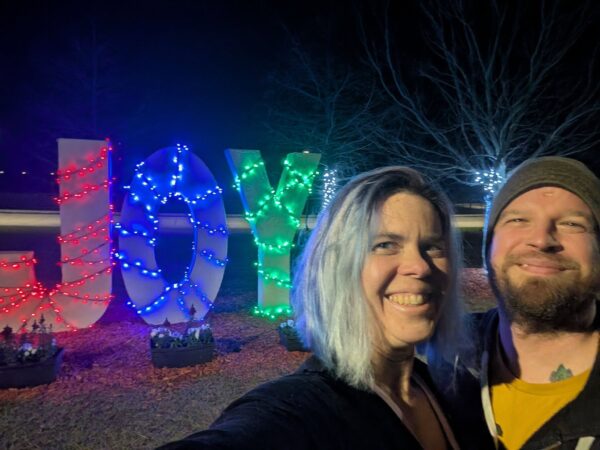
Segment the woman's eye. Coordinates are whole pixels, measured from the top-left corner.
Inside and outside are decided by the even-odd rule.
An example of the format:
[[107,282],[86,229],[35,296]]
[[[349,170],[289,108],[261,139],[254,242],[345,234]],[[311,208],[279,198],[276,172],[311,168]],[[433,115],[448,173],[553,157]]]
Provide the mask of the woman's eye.
[[397,244],[394,242],[390,241],[386,241],[384,242],[376,243],[373,247],[373,251],[376,252],[387,252],[395,250],[397,248]]
[[427,247],[426,246],[425,250],[427,254],[433,257],[438,257],[445,256],[446,252],[444,246],[440,245],[431,245]]

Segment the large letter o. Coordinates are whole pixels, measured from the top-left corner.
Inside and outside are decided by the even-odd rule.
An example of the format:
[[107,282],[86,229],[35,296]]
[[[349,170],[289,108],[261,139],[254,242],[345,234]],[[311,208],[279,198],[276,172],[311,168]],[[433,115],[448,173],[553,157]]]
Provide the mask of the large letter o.
[[[130,303],[148,324],[161,324],[167,319],[173,323],[185,321],[189,318],[189,309],[193,303],[198,318],[202,319],[210,309],[221,285],[226,262],[228,235],[226,227],[226,215],[220,189],[211,172],[200,158],[188,151],[186,146],[178,146],[158,150],[136,167],[136,172],[124,202],[121,214],[118,258],[121,264],[123,280],[130,298]],[[194,231],[194,240],[191,260],[186,271],[179,282],[171,284],[164,279],[157,264],[154,246],[158,237],[159,222],[158,213],[159,207],[174,197],[184,200],[189,208],[189,219]]]

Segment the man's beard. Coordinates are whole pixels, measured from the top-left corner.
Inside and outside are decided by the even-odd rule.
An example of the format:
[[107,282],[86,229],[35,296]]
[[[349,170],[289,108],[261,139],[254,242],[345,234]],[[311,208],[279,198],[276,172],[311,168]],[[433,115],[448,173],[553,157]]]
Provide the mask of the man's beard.
[[[579,264],[558,255],[543,255],[547,259],[558,263],[565,269],[573,269],[553,277],[544,277],[530,276],[526,278],[518,285],[508,277],[508,269],[518,263],[521,258],[534,255],[508,256],[504,262],[498,273],[492,271],[491,282],[492,288],[499,300],[499,307],[504,312],[511,323],[518,324],[530,333],[579,332],[587,330],[590,325],[590,309],[596,300],[600,285],[600,264],[593,264],[591,273],[585,278],[580,277]],[[535,257],[540,257],[540,253],[535,253]]]

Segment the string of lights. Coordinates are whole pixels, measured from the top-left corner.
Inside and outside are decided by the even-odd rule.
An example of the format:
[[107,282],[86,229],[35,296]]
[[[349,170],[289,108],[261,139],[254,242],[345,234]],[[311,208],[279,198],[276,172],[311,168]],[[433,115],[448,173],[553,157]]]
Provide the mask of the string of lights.
[[[128,303],[139,315],[146,316],[162,311],[165,316],[171,311],[171,300],[175,301],[177,310],[187,319],[189,315],[189,304],[200,299],[207,312],[212,306],[213,299],[200,288],[207,283],[203,278],[211,275],[195,269],[200,259],[209,262],[218,272],[220,278],[228,261],[226,257],[219,256],[221,252],[209,247],[199,248],[198,243],[199,232],[204,233],[208,244],[216,245],[215,239],[227,238],[229,233],[225,224],[225,216],[221,195],[223,191],[217,184],[207,187],[204,180],[212,179],[212,175],[196,172],[201,165],[201,160],[190,152],[187,146],[178,144],[178,146],[160,150],[144,161],[137,164],[131,184],[127,186],[128,194],[123,207],[121,222],[116,225],[120,240],[120,251],[115,255],[122,268],[126,287],[129,292],[136,291],[135,287],[147,279],[157,280],[163,284],[162,291],[156,297],[136,300],[130,299]],[[179,282],[169,283],[164,279],[160,267],[149,266],[144,260],[148,254],[148,250],[143,250],[143,246],[156,247],[159,237],[159,228],[158,209],[171,200],[183,201],[188,207],[188,218],[194,237],[191,250],[192,257]],[[220,201],[222,213],[217,222],[206,218],[207,208],[212,206],[213,201]],[[194,164],[189,163],[195,158]]]
[[29,267],[35,265],[37,262],[35,258],[28,258],[24,255],[19,258],[19,261],[13,262],[9,262],[4,260],[0,261],[0,269],[5,269],[3,270],[10,269],[19,270],[22,266]]
[[[147,305],[142,307],[136,304],[131,299],[127,303],[128,305],[135,309],[137,314],[142,315],[150,314],[163,307],[168,302],[168,294],[172,291],[176,290],[178,293],[177,301],[179,309],[185,313],[185,299],[190,293],[194,295],[204,303],[208,309],[213,309],[213,302],[202,291],[199,285],[191,282],[186,273],[182,283],[176,283],[166,286],[162,292]],[[184,289],[192,289],[193,292]],[[188,310],[186,314],[190,314]]]
[[162,271],[161,269],[150,269],[140,260],[136,260],[128,259],[125,252],[115,252],[115,256],[120,262],[122,269],[127,270],[134,268],[138,269],[141,274],[155,279],[159,277]]
[[[254,211],[246,210],[245,217],[248,222],[255,225],[261,219],[272,217],[273,213],[282,213],[286,216],[288,223],[288,229],[292,235],[300,225],[297,211],[289,206],[290,201],[295,189],[306,190],[307,195],[311,193],[311,187],[315,176],[318,172],[314,170],[307,173],[292,168],[290,161],[286,158],[283,163],[285,170],[281,180],[285,177],[289,180],[276,191],[274,189],[258,198],[257,203],[258,208]],[[263,251],[280,253],[287,253],[294,245],[290,239],[284,239],[280,236],[290,233],[281,233],[269,240],[261,239],[255,231],[254,243]],[[259,162],[246,165],[240,175],[235,177],[235,187],[241,194],[243,181],[249,184],[253,182],[252,177],[257,176],[260,170],[265,171],[263,160]]]
[[[109,205],[109,212],[83,225],[75,227],[67,233],[56,237],[61,246],[68,246],[64,252],[69,256],[63,256],[58,265],[82,266],[79,277],[73,280],[60,282],[51,288],[47,288],[40,282],[28,283],[13,287],[5,286],[1,288],[0,303],[0,313],[12,314],[21,309],[28,311],[25,316],[19,315],[22,324],[46,312],[53,312],[55,324],[60,324],[68,330],[77,330],[76,326],[68,322],[64,317],[59,302],[69,301],[105,305],[113,298],[110,292],[101,294],[88,292],[85,286],[96,281],[104,274],[111,274],[113,266],[110,234],[113,206]],[[88,195],[104,189],[110,191],[111,182],[110,173],[110,156],[112,148],[108,145],[102,147],[96,157],[88,159],[88,164],[82,167],[71,166],[56,171],[56,182],[61,184],[61,193],[55,200],[59,206],[68,201],[79,199],[87,199]],[[36,259],[22,255],[16,262],[0,261],[0,269],[26,270],[35,272]],[[100,170],[105,170],[108,176],[98,184],[88,183],[80,184],[83,178]],[[74,183],[69,191],[64,187],[67,182]],[[89,249],[89,244],[98,240],[102,241]],[[27,306],[32,302],[38,302],[33,308]],[[108,257],[97,257],[101,254],[108,253]],[[86,268],[93,269],[87,272]]]
[[78,256],[74,257],[63,257],[58,264],[61,265],[65,265],[65,264],[74,266],[91,265],[106,263],[107,264],[111,263],[112,257],[113,256],[112,252],[109,252],[109,259],[84,260],[84,256],[85,257],[92,255],[98,255],[102,249],[108,245],[110,245],[110,241],[105,241],[96,247],[89,250],[84,248]]
[[95,158],[90,160],[88,165],[80,168],[66,169],[56,171],[56,182],[60,184],[61,182],[70,180],[71,178],[76,176],[83,177],[105,167],[105,165],[109,159],[109,152],[112,151],[112,147],[108,146],[101,149],[100,155]]
[[291,307],[287,306],[281,306],[262,308],[255,306],[252,311],[252,313],[254,316],[266,318],[271,320],[275,320],[280,318],[283,316],[291,317],[293,315],[293,311]]
[[[7,299],[12,300],[16,299],[15,295],[23,295],[27,296],[32,292],[41,289],[41,283],[27,283],[21,286],[12,286],[2,287],[1,290],[3,294],[0,297],[0,302]],[[14,293],[12,292],[14,289]]]
[[476,183],[483,187],[484,192],[493,196],[499,188],[504,182],[504,178],[501,173],[493,169],[489,170],[475,173],[475,183]]
[[0,297],[0,310],[5,313],[9,313],[14,309],[20,307],[22,303],[30,298],[41,297],[45,294],[45,290],[42,284],[38,282],[33,284],[28,283],[23,286],[13,287],[6,287],[2,288],[3,293]]
[[77,246],[83,239],[83,241],[100,236],[103,232],[105,240],[108,240],[106,235],[110,226],[111,214],[107,214],[102,217],[93,221],[88,224],[78,227],[68,234],[56,236],[59,244],[72,243]]
[[289,273],[283,272],[276,269],[266,269],[262,264],[258,263],[254,263],[257,268],[258,275],[262,277],[265,281],[272,282],[278,286],[288,289],[291,289],[292,287],[291,281]]
[[337,187],[337,171],[334,169],[325,169],[323,176],[322,201],[322,209],[326,208],[329,204],[335,195]]
[[70,200],[77,199],[81,199],[93,193],[102,189],[108,190],[110,186],[111,182],[109,180],[105,180],[105,181],[99,184],[87,184],[83,185],[83,190],[74,193],[70,192],[65,192],[54,199],[58,205]]
[[[311,192],[314,178],[318,173],[316,169],[319,158],[318,154],[297,153],[288,155],[283,162],[283,171],[276,190],[271,185],[260,152],[239,150],[230,152],[230,161],[234,174],[234,185],[242,198],[245,210],[245,217],[251,227],[255,243],[258,249],[259,260],[256,264],[258,277],[262,282],[289,292],[292,286],[288,267],[281,266],[289,259],[291,250],[294,246],[293,241],[294,236],[301,223],[300,217],[306,201]],[[270,299],[260,298],[258,303],[270,303],[262,316],[271,317],[273,311],[280,315],[282,311],[290,309],[287,304],[271,306],[274,302],[289,304],[289,295],[284,292],[276,292]]]
[[115,263],[111,261],[110,265],[104,267],[96,271],[91,273],[85,274],[78,279],[68,282],[63,281],[63,282],[57,284],[54,290],[58,290],[63,289],[66,287],[80,287],[84,285],[89,281],[93,281],[100,275],[105,273],[109,274],[112,273],[112,270]]
[[[114,297],[114,294],[108,294],[102,295],[96,294],[92,295],[88,294],[71,293],[57,289],[55,289],[55,294],[60,294],[67,297],[70,297],[76,300],[81,300],[84,305],[88,302],[102,302],[107,306]],[[55,295],[54,293],[51,295]]]

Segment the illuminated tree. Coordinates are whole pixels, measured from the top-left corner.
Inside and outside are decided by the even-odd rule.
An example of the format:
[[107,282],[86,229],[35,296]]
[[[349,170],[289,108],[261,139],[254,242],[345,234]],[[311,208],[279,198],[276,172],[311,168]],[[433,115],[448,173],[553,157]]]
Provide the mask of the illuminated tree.
[[489,180],[502,180],[509,170],[526,158],[548,154],[572,155],[595,148],[600,141],[600,108],[596,48],[590,50],[586,45],[597,42],[591,29],[599,8],[591,4],[574,6],[556,1],[540,2],[443,2],[434,0],[421,5],[426,25],[422,36],[415,36],[415,41],[423,43],[427,56],[414,63],[405,57],[406,42],[401,42],[394,18],[394,5],[388,4],[383,12],[363,15],[360,28],[366,56],[396,112],[387,116],[387,122],[377,137],[378,148],[386,149],[390,157],[426,172],[438,179],[448,179],[469,185],[484,186],[486,194],[492,193],[496,185]]

